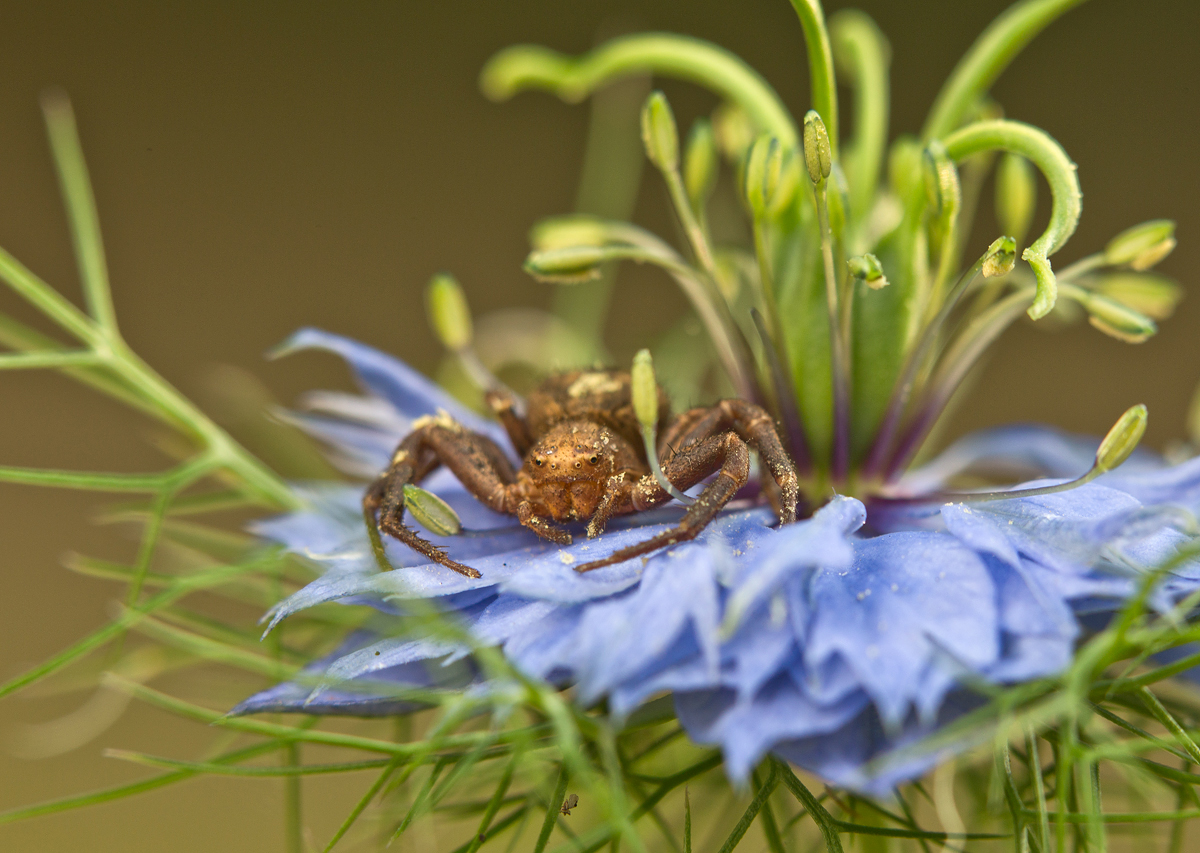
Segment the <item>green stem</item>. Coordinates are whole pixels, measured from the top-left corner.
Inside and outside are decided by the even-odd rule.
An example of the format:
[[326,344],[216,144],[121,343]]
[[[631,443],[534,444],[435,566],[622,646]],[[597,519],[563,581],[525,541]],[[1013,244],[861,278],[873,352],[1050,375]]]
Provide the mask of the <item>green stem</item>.
[[1053,308],[1057,295],[1057,285],[1048,257],[1062,247],[1074,232],[1081,214],[1081,195],[1075,165],[1056,141],[1042,130],[1023,123],[1006,120],[975,122],[945,137],[943,141],[948,155],[955,161],[989,150],[1003,150],[1021,155],[1035,164],[1049,183],[1053,198],[1050,221],[1044,233],[1021,254],[1033,269],[1037,282],[1037,294],[1028,312],[1032,319],[1040,319]]
[[678,168],[663,172],[673,204],[678,214],[695,256],[703,270],[716,283],[717,273],[712,250],[704,230],[691,204]]
[[1024,0],[1013,5],[990,24],[958,63],[936,98],[922,133],[925,141],[945,136],[958,127],[1011,61],[1032,39],[1059,16],[1084,0]]
[[42,106],[53,156],[70,225],[70,229],[86,302],[91,315],[106,334],[117,334],[117,323],[111,293],[95,200],[83,155],[70,102],[61,91],[53,90],[42,97]]
[[842,162],[850,188],[850,212],[856,222],[860,222],[868,215],[876,192],[888,135],[890,50],[887,40],[871,18],[861,11],[849,9],[840,11],[830,18],[829,27],[838,67],[844,79],[854,86],[854,136],[846,146]]
[[[171,420],[167,414],[140,397],[136,391],[113,377],[101,366],[59,366],[64,374],[145,414],[168,423],[174,427],[182,429],[184,425]],[[0,342],[22,354],[30,355],[47,351],[66,352],[66,347],[55,340],[6,315],[0,314]]]
[[832,52],[821,6],[818,0],[790,0],[800,20],[805,37],[809,66],[811,93],[811,107],[823,118],[829,137],[832,158],[835,162],[838,158],[838,110],[835,75]]
[[552,91],[566,101],[577,102],[614,79],[635,74],[655,73],[684,79],[708,88],[744,109],[758,127],[775,135],[784,145],[795,146],[799,138],[794,121],[777,94],[764,78],[729,51],[699,39],[663,33],[648,33],[617,38],[578,58],[572,58],[540,46],[520,45],[505,49],[491,59],[482,71],[480,83],[486,95],[495,100],[505,100],[524,89],[538,88]]
[[99,358],[91,350],[65,350],[67,351],[25,352],[0,355],[0,370],[19,369],[76,367],[94,366],[99,363]]
[[233,439],[125,345],[119,338],[113,348],[113,359],[111,366],[113,372],[140,390],[143,395],[155,403],[177,420],[189,425],[191,430],[213,456],[215,462],[241,479],[249,492],[257,496],[269,505],[284,509],[296,509],[303,505],[301,500],[279,477]]
[[81,342],[95,349],[104,344],[104,337],[97,329],[91,320],[73,304],[43,281],[4,249],[0,248],[0,276],[16,293]]

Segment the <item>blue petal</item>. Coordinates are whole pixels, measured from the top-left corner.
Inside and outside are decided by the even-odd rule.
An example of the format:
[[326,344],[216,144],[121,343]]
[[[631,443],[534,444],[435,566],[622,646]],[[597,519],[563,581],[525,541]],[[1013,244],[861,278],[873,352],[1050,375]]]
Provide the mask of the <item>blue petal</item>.
[[855,543],[855,563],[848,571],[821,570],[813,578],[811,588],[813,617],[804,662],[815,668],[835,654],[845,659],[877,706],[886,724],[902,723],[911,703],[919,699],[918,680],[934,659],[945,660],[944,665],[978,668],[994,662],[999,652],[994,585],[980,557],[947,534],[916,532],[891,534]]
[[819,705],[811,702],[786,674],[780,674],[765,685],[752,702],[738,702],[733,691],[726,689],[675,694],[676,713],[693,741],[721,746],[727,773],[736,782],[744,782],[751,771],[768,751],[775,749],[780,741],[832,734],[859,714],[867,703],[867,697],[859,691],[832,705]]
[[412,419],[444,410],[469,429],[485,433],[499,441],[503,441],[503,432],[493,423],[482,418],[460,404],[433,382],[392,356],[348,338],[313,328],[304,328],[297,331],[275,350],[276,354],[286,354],[307,349],[323,349],[340,355],[349,363],[365,390],[389,402],[405,417]]

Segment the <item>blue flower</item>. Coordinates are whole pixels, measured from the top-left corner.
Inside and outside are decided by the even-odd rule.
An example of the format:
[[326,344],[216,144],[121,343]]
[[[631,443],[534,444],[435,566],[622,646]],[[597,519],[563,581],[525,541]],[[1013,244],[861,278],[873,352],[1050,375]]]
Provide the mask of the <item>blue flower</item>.
[[[1113,612],[1138,589],[1141,579],[1188,541],[1187,523],[1200,506],[1200,459],[1171,468],[1151,453],[1138,453],[1123,468],[1069,492],[972,504],[923,501],[865,503],[838,496],[806,520],[778,529],[766,507],[727,509],[694,541],[582,575],[572,569],[666,529],[679,515],[669,508],[625,518],[600,538],[557,547],[483,507],[443,470],[424,483],[457,511],[473,535],[434,540],[483,574],[475,580],[422,559],[396,541],[386,543],[388,559],[401,570],[379,572],[362,522],[360,485],[302,486],[307,510],[257,523],[255,531],[312,561],[323,575],[270,610],[268,631],[292,613],[328,601],[370,605],[393,614],[398,600],[426,599],[455,614],[476,642],[497,647],[528,675],[573,687],[585,706],[604,697],[617,720],[664,691],[672,694],[679,719],[694,741],[720,746],[730,777],[739,782],[771,751],[841,786],[877,795],[922,772],[959,744],[923,749],[921,738],[979,701],[969,685],[1012,683],[1054,674],[1067,667],[1080,632],[1080,614]],[[331,446],[348,470],[373,477],[415,418],[441,410],[505,444],[500,428],[465,410],[405,364],[346,338],[303,329],[286,346],[331,350],[349,361],[368,396],[315,393],[296,422]],[[369,715],[400,712],[410,707],[382,687],[471,686],[481,679],[466,644],[436,637],[357,635],[298,682],[276,686],[243,702],[234,712],[296,711]],[[1028,470],[1061,481],[1090,468],[1095,444],[1042,427],[1023,426],[970,435],[897,485],[918,498],[970,468]],[[1200,586],[1200,564],[1189,562],[1170,573],[1151,598],[1162,609]]]

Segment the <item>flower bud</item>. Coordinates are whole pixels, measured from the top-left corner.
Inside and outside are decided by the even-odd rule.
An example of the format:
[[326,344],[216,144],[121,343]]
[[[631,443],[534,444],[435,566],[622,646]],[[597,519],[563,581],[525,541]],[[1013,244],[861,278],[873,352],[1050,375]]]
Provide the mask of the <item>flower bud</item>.
[[1142,343],[1157,332],[1156,324],[1148,317],[1118,302],[1100,294],[1093,294],[1082,304],[1089,315],[1089,323],[1106,334],[1129,343]]
[[634,412],[643,429],[655,429],[658,419],[658,390],[651,355],[648,349],[642,349],[634,356],[631,374],[631,393]]
[[442,344],[450,351],[457,352],[470,346],[473,335],[472,319],[463,290],[455,278],[447,273],[439,273],[430,280],[426,293],[427,311],[431,325]]
[[712,126],[716,142],[724,156],[731,161],[739,161],[746,150],[754,141],[755,133],[753,125],[749,117],[741,107],[727,102],[717,107],[712,116]]
[[1173,280],[1155,274],[1116,272],[1102,277],[1094,287],[1095,291],[1125,305],[1154,320],[1163,320],[1170,317],[1182,295],[1181,287]]
[[1004,236],[997,239],[989,247],[980,270],[983,277],[988,278],[1001,275],[1005,275],[1012,271],[1015,263],[1015,257],[1016,241],[1011,237]]
[[1096,453],[1095,469],[1101,472],[1111,471],[1123,463],[1138,445],[1145,431],[1148,415],[1146,405],[1140,404],[1127,409],[1105,436]]
[[683,181],[693,208],[700,209],[711,193],[716,181],[718,170],[718,154],[717,145],[710,122],[704,119],[698,119],[693,125],[688,138],[683,164]]
[[1036,207],[1037,185],[1033,169],[1025,158],[1011,153],[1005,153],[1000,160],[996,175],[995,198],[996,217],[1003,233],[1012,235],[1018,244],[1022,243],[1028,233]]
[[811,181],[817,185],[830,174],[832,163],[831,146],[827,130],[819,114],[814,110],[809,110],[804,117],[803,137],[805,162]]
[[1173,235],[1175,224],[1172,220],[1152,220],[1125,230],[1112,239],[1105,248],[1104,257],[1106,263],[1113,266],[1127,265],[1138,271],[1151,268],[1169,254],[1176,245]]
[[415,520],[431,533],[441,536],[449,536],[458,535],[462,529],[461,520],[457,514],[446,502],[436,495],[413,484],[405,484],[403,488],[404,506]]
[[564,246],[564,247],[531,252],[527,257],[524,266],[525,270],[541,281],[563,284],[576,284],[600,277],[600,264],[607,258],[604,248],[593,246]]
[[881,289],[889,284],[883,273],[881,265],[877,257],[870,253],[848,259],[848,266],[851,276],[865,282],[869,288],[876,290]]
[[662,171],[674,171],[678,166],[678,133],[673,113],[663,93],[656,90],[650,94],[642,109],[641,118],[641,126],[643,141],[648,157],[654,165]]

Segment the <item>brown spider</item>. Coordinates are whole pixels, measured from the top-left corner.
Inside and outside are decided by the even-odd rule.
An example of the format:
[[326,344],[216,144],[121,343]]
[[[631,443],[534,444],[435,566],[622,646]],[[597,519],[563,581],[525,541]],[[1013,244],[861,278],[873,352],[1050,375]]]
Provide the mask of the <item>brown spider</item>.
[[[526,416],[518,415],[515,398],[509,392],[489,391],[486,400],[504,426],[524,465],[516,471],[502,450],[488,437],[468,430],[444,414],[415,421],[413,430],[399,445],[389,466],[368,489],[362,501],[367,522],[433,560],[470,577],[480,577],[479,572],[450,558],[440,547],[424,540],[402,522],[404,484],[416,484],[444,463],[475,497],[494,511],[511,514],[541,537],[564,546],[572,542],[571,534],[553,522],[588,520],[587,536],[598,537],[612,516],[642,511],[665,503],[671,498],[650,473],[639,424],[632,407],[630,374],[624,371],[594,370],[553,374],[528,396]],[[659,388],[658,453],[665,476],[677,489],[684,490],[717,473],[674,528],[602,559],[577,566],[580,573],[623,561],[696,536],[748,480],[751,447],[756,450],[780,490],[772,499],[781,524],[795,520],[798,491],[798,479],[769,415],[761,407],[739,399],[729,399],[670,418],[665,393]]]

